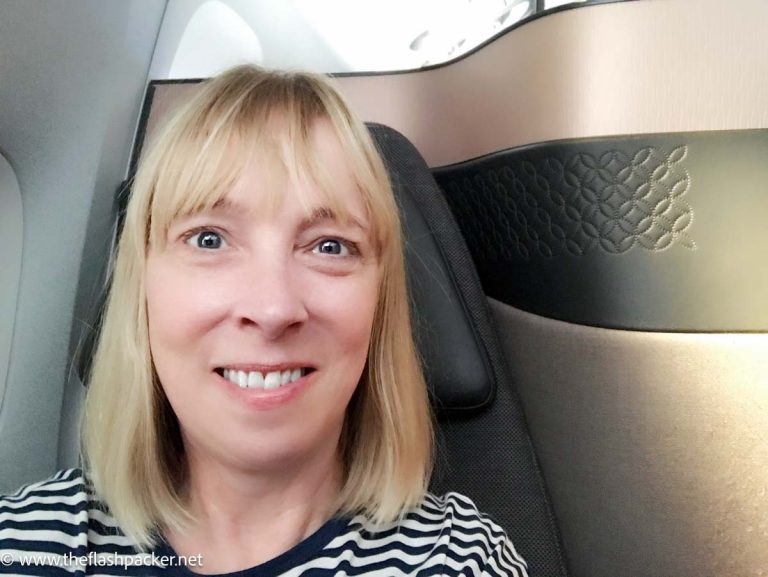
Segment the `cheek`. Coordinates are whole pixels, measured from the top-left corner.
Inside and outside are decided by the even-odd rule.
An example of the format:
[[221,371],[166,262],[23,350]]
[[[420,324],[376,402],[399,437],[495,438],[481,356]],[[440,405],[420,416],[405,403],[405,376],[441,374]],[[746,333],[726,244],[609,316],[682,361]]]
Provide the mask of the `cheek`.
[[333,334],[329,335],[329,342],[333,342],[338,349],[351,352],[355,351],[364,357],[367,353],[379,289],[378,275],[371,274],[359,279],[347,282],[348,278],[341,282],[324,284],[315,288],[308,296],[308,307],[317,318],[325,319],[325,323]]
[[202,279],[190,278],[189,274],[165,263],[149,261],[146,270],[146,302],[151,349],[156,362],[160,362],[171,352],[183,352],[195,345],[198,338],[221,317],[221,298],[217,294],[214,286]]

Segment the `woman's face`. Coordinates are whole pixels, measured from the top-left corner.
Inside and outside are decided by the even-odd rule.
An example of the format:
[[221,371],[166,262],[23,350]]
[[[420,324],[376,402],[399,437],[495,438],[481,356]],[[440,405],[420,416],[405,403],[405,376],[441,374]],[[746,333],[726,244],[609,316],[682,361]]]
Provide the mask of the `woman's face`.
[[[246,171],[220,205],[209,211],[172,222],[165,247],[151,250],[146,263],[146,292],[151,350],[157,374],[178,419],[189,458],[262,471],[311,458],[335,456],[346,409],[365,365],[380,282],[380,268],[369,237],[369,226],[361,197],[346,166],[344,154],[330,125],[318,121],[313,137],[321,162],[343,203],[357,222],[345,224],[320,202],[313,201],[310,217],[301,199],[320,197],[280,172],[257,162]],[[276,193],[282,199],[275,210],[265,210],[264,196]]]

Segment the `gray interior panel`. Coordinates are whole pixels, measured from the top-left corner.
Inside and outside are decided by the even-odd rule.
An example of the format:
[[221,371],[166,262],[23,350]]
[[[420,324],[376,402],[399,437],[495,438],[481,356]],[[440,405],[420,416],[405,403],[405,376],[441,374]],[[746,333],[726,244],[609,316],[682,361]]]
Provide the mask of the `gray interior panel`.
[[768,566],[768,392],[768,334],[666,334],[585,327],[540,317],[489,299],[515,383],[524,405],[529,426],[548,486],[574,577],[646,577],[759,576]]
[[123,178],[152,53],[165,2],[156,0],[39,2],[3,0],[0,21],[0,150],[15,169],[23,195],[23,256],[12,342],[13,349],[0,416],[0,494],[26,483],[41,480],[72,461],[59,462],[59,441],[61,429],[71,430],[70,423],[62,423],[62,408],[78,390],[70,378],[70,363],[79,338],[79,330],[92,305],[93,289],[101,285],[113,220],[114,190]]
[[0,154],[0,229],[3,239],[3,247],[0,253],[0,331],[0,407],[2,406],[11,351],[11,347],[21,269],[23,230],[22,200],[16,175],[8,161]]
[[445,192],[470,247],[487,294],[512,305],[546,316],[587,325],[663,331],[767,331],[768,323],[768,129],[631,136],[546,143],[509,150],[435,171],[436,178]]

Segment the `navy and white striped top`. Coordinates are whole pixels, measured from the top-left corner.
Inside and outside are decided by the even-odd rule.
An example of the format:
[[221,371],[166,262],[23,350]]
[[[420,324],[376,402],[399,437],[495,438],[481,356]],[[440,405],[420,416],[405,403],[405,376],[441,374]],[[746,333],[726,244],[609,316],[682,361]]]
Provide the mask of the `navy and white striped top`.
[[[409,575],[502,576],[527,577],[526,565],[500,527],[480,512],[468,497],[449,492],[444,498],[428,494],[420,505],[408,514],[402,522],[384,528],[371,526],[363,517],[330,520],[313,534],[290,550],[263,564],[227,575],[231,577],[302,576],[315,577],[369,575],[392,577]],[[139,576],[166,575],[189,576],[196,574],[191,560],[184,566],[175,566],[180,560],[166,543],[149,554],[139,554],[119,529],[115,521],[95,497],[79,469],[72,469],[59,473],[47,481],[27,486],[10,496],[0,498],[0,574],[79,577],[86,575],[116,575]]]

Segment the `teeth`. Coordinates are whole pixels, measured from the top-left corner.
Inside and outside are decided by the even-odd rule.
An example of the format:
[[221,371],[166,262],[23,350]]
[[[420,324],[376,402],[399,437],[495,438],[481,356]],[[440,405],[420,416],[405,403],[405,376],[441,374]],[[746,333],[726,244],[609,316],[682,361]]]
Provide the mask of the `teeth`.
[[306,369],[297,368],[292,370],[278,371],[274,371],[266,374],[256,371],[249,372],[226,369],[223,370],[223,377],[241,388],[258,388],[267,390],[271,390],[293,382],[297,380],[307,373]]
[[280,386],[281,382],[281,374],[279,371],[267,373],[264,378],[264,388],[268,390],[276,388]]
[[264,388],[264,379],[263,375],[259,372],[250,372],[248,376],[248,388]]

